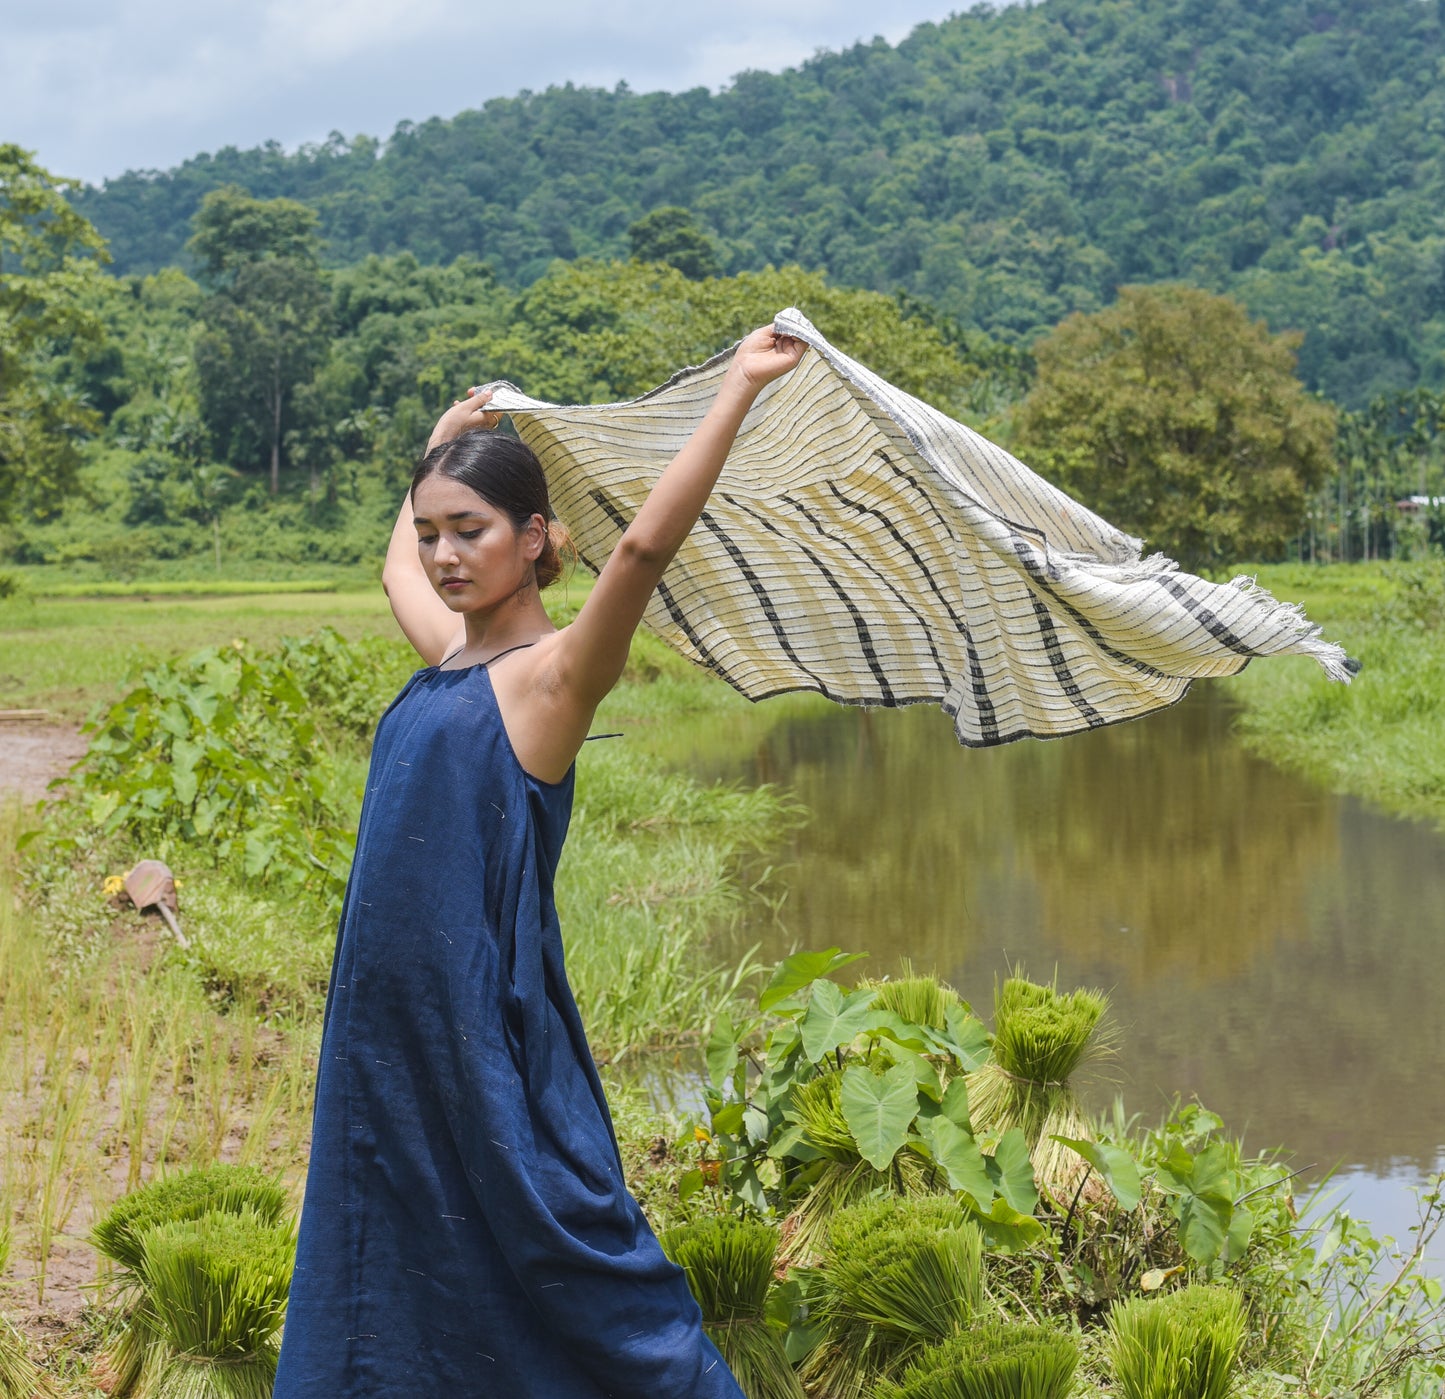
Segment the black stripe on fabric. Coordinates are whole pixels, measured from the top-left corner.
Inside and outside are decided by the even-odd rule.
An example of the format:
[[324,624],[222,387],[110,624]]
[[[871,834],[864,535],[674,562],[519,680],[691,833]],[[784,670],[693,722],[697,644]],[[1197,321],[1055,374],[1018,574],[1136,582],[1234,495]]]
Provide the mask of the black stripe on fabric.
[[1179,600],[1212,637],[1225,647],[1236,654],[1250,658],[1263,654],[1237,637],[1227,625],[1222,622],[1212,610],[1192,597],[1187,588],[1169,575],[1157,575],[1152,581]]
[[[857,633],[862,654],[880,690],[881,705],[885,707],[899,707],[899,702],[878,657],[866,622],[845,590],[818,556],[800,540],[792,537],[791,542],[805,554],[832,589],[849,613]],[[748,514],[771,533],[780,538],[789,539],[770,521],[753,508],[732,497],[725,497],[730,504]]]
[[[946,610],[964,641],[969,663],[970,686],[985,744],[1000,741],[996,710],[988,690],[986,676],[968,625],[958,615],[923,560],[882,513],[850,500],[829,481],[829,487],[837,499],[854,508],[872,514],[882,522],[894,538],[913,558]],[[931,510],[950,536],[956,538],[935,503],[914,478],[894,465],[881,448],[873,454],[896,474],[904,477]]]
[[1034,583],[1047,594],[1053,604],[1068,615],[1074,622],[1098,647],[1103,654],[1140,674],[1166,680],[1175,678],[1110,645],[1087,617],[1056,592],[1047,570],[1040,565],[1033,548],[1027,541],[1014,536],[1011,541],[1016,555]]
[[739,570],[756,598],[779,644],[797,670],[807,677],[819,693],[830,699],[836,698],[827,685],[805,665],[797,654],[766,589],[745,556],[732,539],[707,510],[703,510],[699,520],[716,537]]
[[[655,588],[674,623],[679,627],[695,650],[701,662],[705,667],[721,677],[741,693],[747,695],[742,686],[717,660],[699,637],[664,581],[659,580]],[[629,522],[601,490],[594,488],[589,491],[590,498],[608,515],[621,534],[626,529]]]
[[863,554],[845,542],[837,540],[805,505],[785,492],[778,498],[802,514],[817,533],[848,549],[858,563],[882,583],[896,598],[900,606],[913,616],[925,638],[935,666],[945,691],[951,687],[952,679],[938,652],[928,623],[902,591]]
[[1030,589],[1029,596],[1049,662],[1063,691],[1092,728],[1102,726],[1106,721],[1085,697],[1073,676],[1064,654],[1052,614],[1042,600]]

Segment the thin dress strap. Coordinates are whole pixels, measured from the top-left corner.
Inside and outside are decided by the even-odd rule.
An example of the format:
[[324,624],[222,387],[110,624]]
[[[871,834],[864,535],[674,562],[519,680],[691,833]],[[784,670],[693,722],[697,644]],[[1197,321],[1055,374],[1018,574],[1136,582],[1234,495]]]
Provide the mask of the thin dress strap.
[[[538,643],[534,642],[521,643],[497,653],[483,662],[476,663],[484,668],[488,668],[493,663],[517,650],[528,648]],[[449,660],[460,654],[465,648],[465,643],[462,647],[457,649],[443,658],[437,665],[438,670],[442,669]]]

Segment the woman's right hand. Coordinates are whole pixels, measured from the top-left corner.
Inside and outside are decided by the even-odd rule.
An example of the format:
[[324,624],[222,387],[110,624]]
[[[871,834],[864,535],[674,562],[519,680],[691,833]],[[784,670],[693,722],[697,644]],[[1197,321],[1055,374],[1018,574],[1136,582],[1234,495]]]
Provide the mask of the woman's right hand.
[[466,431],[478,428],[490,430],[496,428],[502,419],[502,413],[485,411],[484,406],[492,397],[491,390],[468,389],[468,397],[456,401],[438,420],[427,443],[428,451],[445,442],[452,440]]

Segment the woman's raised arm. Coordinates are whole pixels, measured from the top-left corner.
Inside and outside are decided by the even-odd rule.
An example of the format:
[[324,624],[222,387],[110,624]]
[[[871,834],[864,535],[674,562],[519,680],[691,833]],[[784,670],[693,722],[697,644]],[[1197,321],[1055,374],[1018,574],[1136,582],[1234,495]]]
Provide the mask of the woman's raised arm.
[[[409,489],[402,504],[391,536],[382,573],[382,583],[399,626],[424,662],[436,665],[462,642],[465,625],[437,594],[420,563]],[[502,415],[483,410],[492,394],[484,390],[456,403],[439,419],[428,441],[427,451],[473,428],[495,428]]]
[[592,710],[617,682],[626,663],[630,642],[659,580],[704,508],[746,414],[764,385],[794,369],[806,348],[801,341],[777,334],[770,325],[754,331],[740,343],[713,403],[687,444],[664,470],[607,561],[578,617],[559,635],[550,659],[553,681],[568,707],[575,705],[590,719]]

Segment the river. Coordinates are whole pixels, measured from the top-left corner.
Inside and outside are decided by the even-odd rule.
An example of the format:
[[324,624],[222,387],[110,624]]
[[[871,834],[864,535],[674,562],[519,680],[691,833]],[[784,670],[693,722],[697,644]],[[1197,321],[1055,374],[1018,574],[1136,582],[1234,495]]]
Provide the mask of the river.
[[[1175,1095],[1200,1099],[1254,1150],[1283,1145],[1314,1179],[1332,1167],[1354,1213],[1403,1240],[1415,1216],[1411,1187],[1445,1162],[1445,838],[1427,826],[1393,819],[1304,782],[1251,755],[1233,738],[1227,688],[1203,683],[1181,705],[1142,720],[1070,738],[981,751],[959,748],[947,717],[933,709],[863,712],[795,696],[672,731],[659,749],[701,778],[780,784],[813,813],[782,849],[769,850],[770,891],[786,895],[775,917],[758,903],[730,936],[773,960],[798,947],[867,951],[872,974],[896,969],[902,957],[951,981],[987,1019],[995,981],[1013,968],[1109,992],[1119,1048],[1107,1068],[1086,1085],[1086,1096],[1100,1108],[1120,1093],[1129,1112],[1157,1121]],[[1445,1241],[1438,1241],[1431,1265],[1445,1273]]]

